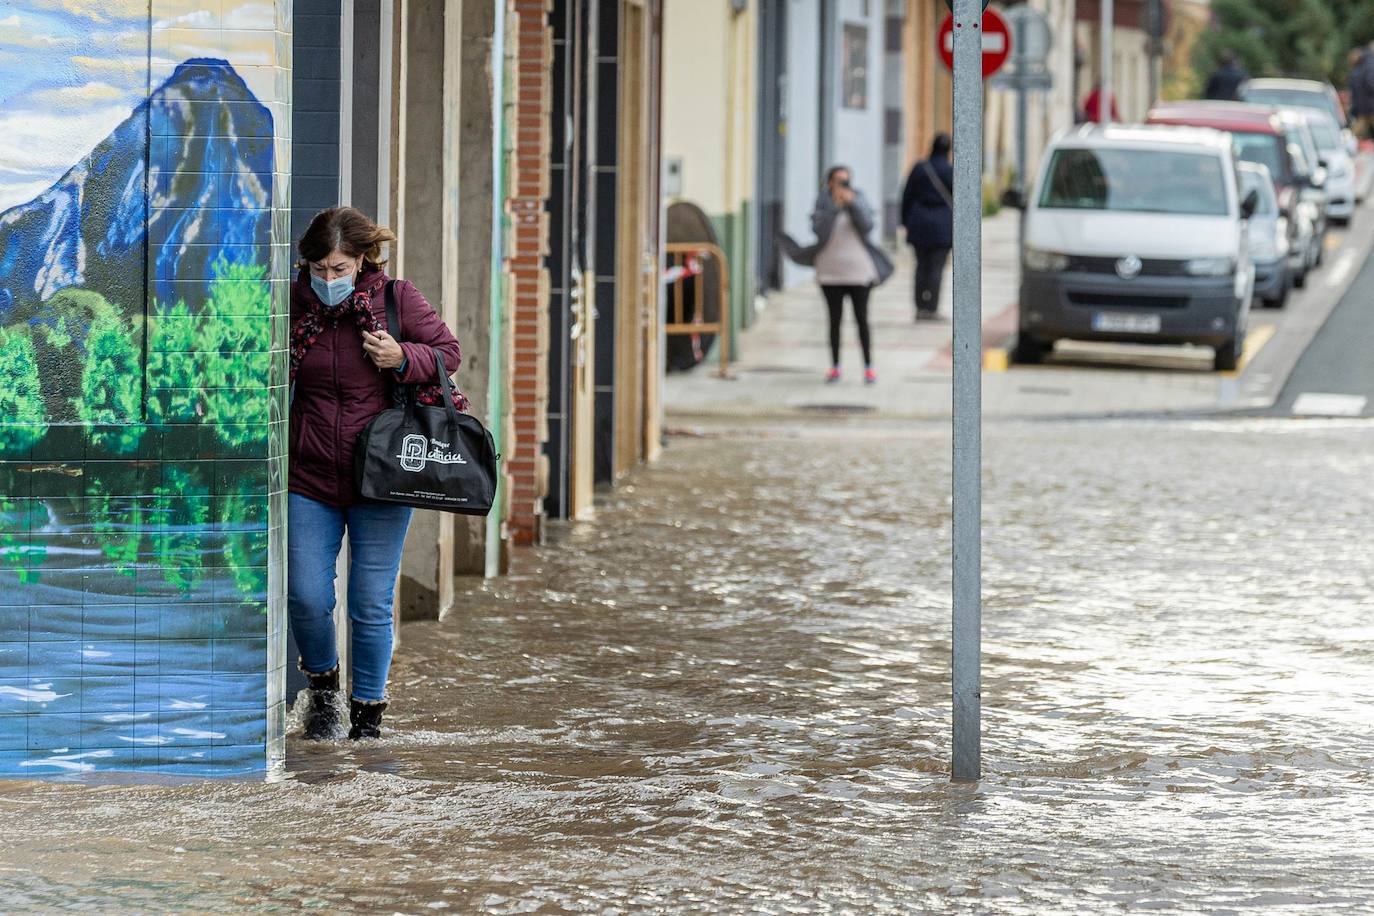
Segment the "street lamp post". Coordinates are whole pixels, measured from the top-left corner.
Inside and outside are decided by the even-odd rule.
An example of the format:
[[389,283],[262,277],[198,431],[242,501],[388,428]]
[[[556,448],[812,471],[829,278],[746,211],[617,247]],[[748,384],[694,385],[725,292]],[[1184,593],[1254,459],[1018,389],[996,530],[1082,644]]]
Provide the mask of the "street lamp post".
[[981,774],[981,445],[981,248],[983,132],[982,3],[978,0],[955,0],[953,6],[954,114],[953,387],[953,453],[952,774],[954,780],[977,780]]

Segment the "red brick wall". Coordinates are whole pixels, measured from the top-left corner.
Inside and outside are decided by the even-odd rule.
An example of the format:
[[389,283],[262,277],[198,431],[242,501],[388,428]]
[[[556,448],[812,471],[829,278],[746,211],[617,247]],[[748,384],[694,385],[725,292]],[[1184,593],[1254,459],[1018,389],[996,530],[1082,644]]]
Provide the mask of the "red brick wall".
[[549,193],[552,34],[548,19],[553,0],[510,0],[510,37],[513,50],[510,95],[512,101],[511,144],[507,208],[511,220],[508,240],[507,283],[512,347],[509,353],[513,438],[504,458],[510,485],[509,526],[515,544],[531,544],[540,538],[547,481],[546,462],[542,452],[546,436],[549,279],[545,261],[549,251],[549,225],[546,204]]

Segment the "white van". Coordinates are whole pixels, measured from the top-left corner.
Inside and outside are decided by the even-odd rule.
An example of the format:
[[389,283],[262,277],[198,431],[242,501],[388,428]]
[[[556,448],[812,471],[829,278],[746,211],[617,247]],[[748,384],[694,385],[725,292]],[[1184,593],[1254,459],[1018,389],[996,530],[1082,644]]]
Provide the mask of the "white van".
[[1026,204],[1018,341],[1013,358],[1025,362],[1039,362],[1059,339],[1201,344],[1215,347],[1215,369],[1235,369],[1242,353],[1254,281],[1246,223],[1258,200],[1242,196],[1230,135],[1210,129],[1084,125],[1055,137],[1047,151],[1036,187]]

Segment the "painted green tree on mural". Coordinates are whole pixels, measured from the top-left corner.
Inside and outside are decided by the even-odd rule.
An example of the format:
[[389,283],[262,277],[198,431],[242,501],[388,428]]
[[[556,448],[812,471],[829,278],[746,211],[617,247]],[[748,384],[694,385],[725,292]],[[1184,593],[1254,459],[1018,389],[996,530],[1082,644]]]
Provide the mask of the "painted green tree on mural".
[[97,315],[86,340],[86,358],[81,387],[81,395],[76,404],[78,416],[87,426],[88,439],[94,444],[120,454],[130,454],[136,450],[144,430],[138,422],[141,418],[141,390],[129,380],[140,378],[141,354],[132,328],[110,308]]
[[41,541],[35,543],[30,537],[30,532],[47,522],[46,510],[41,500],[0,493],[0,567],[7,566],[16,570],[19,584],[30,584],[38,581],[39,573],[37,567],[41,566],[47,555],[46,543]]
[[38,366],[33,344],[28,334],[21,330],[0,328],[0,378],[6,381],[0,385],[0,440],[0,455],[25,452],[44,437],[47,431]]
[[153,552],[164,569],[165,580],[169,586],[184,593],[192,591],[201,582],[210,510],[210,491],[196,476],[180,468],[167,468],[162,485],[154,488],[153,510],[158,521],[152,535]]
[[147,361],[148,421],[155,425],[197,422],[203,412],[198,376],[199,319],[193,316],[184,302],[178,302],[150,319]]
[[88,488],[86,511],[101,552],[119,574],[129,578],[135,577],[144,531],[145,515],[140,498],[116,497],[110,495],[104,481],[94,478]]
[[242,486],[237,486],[231,496],[221,500],[220,525],[225,534],[224,554],[240,599],[244,601],[252,601],[265,592],[267,584],[267,553],[268,535],[264,521],[267,497],[259,493],[254,493]]
[[212,267],[214,277],[210,285],[209,313],[202,324],[200,350],[204,353],[203,382],[205,393],[205,421],[215,425],[218,438],[225,444],[235,448],[265,440],[269,415],[265,390],[270,380],[271,340],[271,299],[264,266],[234,264],[221,256]]

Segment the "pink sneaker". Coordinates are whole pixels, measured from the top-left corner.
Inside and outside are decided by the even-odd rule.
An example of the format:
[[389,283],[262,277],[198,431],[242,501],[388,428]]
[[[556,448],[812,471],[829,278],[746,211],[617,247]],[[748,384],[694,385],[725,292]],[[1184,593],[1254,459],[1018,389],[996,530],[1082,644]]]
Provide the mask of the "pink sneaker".
[[840,369],[837,367],[832,367],[827,373],[825,377],[826,384],[833,384],[839,382],[841,377]]
[[864,383],[868,385],[876,384],[878,379],[876,371],[871,368],[866,368],[864,371]]

